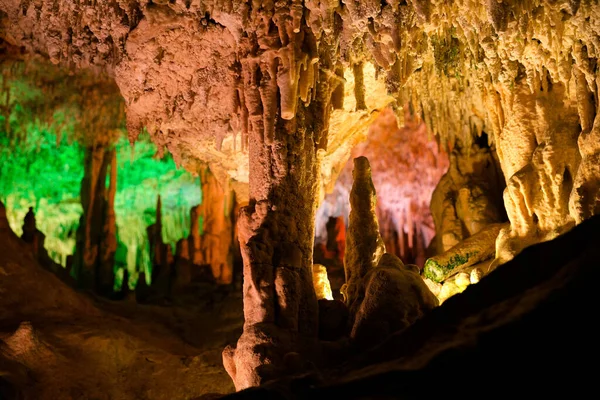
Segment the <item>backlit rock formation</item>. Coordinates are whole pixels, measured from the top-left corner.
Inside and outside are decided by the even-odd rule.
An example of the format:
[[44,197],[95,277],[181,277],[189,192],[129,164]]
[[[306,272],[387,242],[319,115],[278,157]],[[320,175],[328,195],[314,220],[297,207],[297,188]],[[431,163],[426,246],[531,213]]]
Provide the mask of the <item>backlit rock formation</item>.
[[211,266],[213,276],[220,284],[231,284],[233,279],[233,270],[232,243],[234,239],[233,232],[233,220],[232,216],[235,200],[234,192],[226,187],[222,188],[220,183],[207,167],[200,174],[203,193],[203,201],[200,207],[199,213],[203,220],[201,243],[201,252],[203,256],[203,262],[198,264],[207,264]]
[[350,199],[351,208],[348,231],[346,241],[346,253],[344,257],[344,266],[346,274],[346,284],[342,291],[349,309],[352,325],[364,298],[366,287],[365,276],[378,265],[381,258],[385,252],[385,246],[379,232],[379,224],[375,213],[376,203],[376,193],[371,177],[371,169],[367,157],[354,158],[353,183]]
[[[82,204],[84,210],[77,235],[78,239],[74,260],[75,275],[79,285],[83,288],[90,289],[106,295],[111,293],[114,285],[113,267],[114,263],[114,255],[117,249],[116,230],[116,224],[114,210],[114,198],[116,190],[116,165],[114,151],[100,144],[86,150],[86,165],[81,194]],[[110,186],[106,187],[107,173],[110,178]]]
[[378,220],[375,213],[376,201],[376,194],[371,177],[371,169],[367,157],[354,158],[353,184],[350,196],[351,212],[344,261],[347,281],[343,291],[350,315],[351,337],[359,347],[367,348],[379,343],[392,333],[404,329],[438,305],[438,301],[425,284],[420,276],[418,267],[414,265],[405,266],[397,256],[387,253],[379,232]]
[[[428,134],[425,125],[415,116],[411,116],[408,107],[404,111],[404,118],[398,121],[392,109],[388,108],[381,113],[371,126],[366,141],[357,145],[352,151],[352,157],[366,156],[371,164],[373,182],[378,195],[377,214],[380,224],[380,231],[388,252],[397,255],[406,263],[415,263],[422,268],[426,255],[426,250],[435,235],[434,221],[430,211],[430,202],[433,191],[448,167],[447,156],[435,141]],[[324,242],[324,220],[330,216],[348,218],[349,211],[348,194],[352,185],[352,160],[349,160],[342,171],[332,192],[326,196],[317,213],[317,243]]]

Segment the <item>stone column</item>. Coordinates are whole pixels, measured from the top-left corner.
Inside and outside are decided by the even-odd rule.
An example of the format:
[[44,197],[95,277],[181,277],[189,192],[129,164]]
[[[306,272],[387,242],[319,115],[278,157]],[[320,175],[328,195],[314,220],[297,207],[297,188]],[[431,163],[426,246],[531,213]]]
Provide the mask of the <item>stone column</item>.
[[316,343],[318,330],[318,307],[312,280],[312,260],[314,223],[320,175],[317,152],[327,129],[331,104],[330,75],[324,71],[335,68],[324,42],[317,52],[316,39],[310,29],[302,25],[302,4],[276,5],[274,10],[257,10],[257,41],[242,39],[240,45],[240,114],[246,116],[249,145],[250,174],[249,179],[250,204],[241,209],[238,223],[240,247],[244,265],[244,331],[235,348],[229,347],[224,350],[224,364],[238,390],[259,384],[265,380],[285,373],[290,361],[309,354],[310,343]]
[[[116,222],[114,216],[114,195],[116,191],[116,164],[114,150],[108,148],[102,144],[94,144],[86,149],[85,156],[85,166],[81,189],[81,199],[83,211],[77,233],[77,241],[74,259],[75,276],[79,287],[86,289],[95,290],[100,294],[111,295],[114,278],[112,271],[116,249]],[[106,185],[106,178],[109,165],[111,165],[111,182],[108,189]]]
[[207,166],[200,174],[202,185],[203,200],[198,211],[203,218],[203,230],[200,242],[202,252],[205,263],[210,264],[213,275],[217,282],[221,284],[231,284],[233,276],[233,267],[231,257],[233,235],[232,233],[233,227],[230,215],[233,210],[232,190],[225,190]]

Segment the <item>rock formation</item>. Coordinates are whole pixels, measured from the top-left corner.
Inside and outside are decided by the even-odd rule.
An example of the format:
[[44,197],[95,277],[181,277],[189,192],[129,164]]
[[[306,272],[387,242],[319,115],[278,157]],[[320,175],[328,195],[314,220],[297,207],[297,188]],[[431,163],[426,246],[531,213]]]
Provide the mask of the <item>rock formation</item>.
[[431,200],[431,208],[436,230],[436,235],[431,245],[430,253],[443,253],[470,236],[475,234],[488,225],[505,221],[506,215],[502,201],[502,191],[504,187],[504,181],[497,162],[494,156],[495,152],[485,142],[488,136],[484,136],[478,142],[482,144],[474,143],[469,148],[457,147],[451,152],[449,170],[441,179],[433,192]]
[[[587,365],[593,361],[598,348],[595,338],[600,332],[594,320],[589,318],[594,312],[595,281],[588,278],[596,272],[600,255],[600,216],[585,221],[562,237],[530,247],[459,296],[453,297],[405,330],[395,334],[379,346],[355,356],[341,366],[314,373],[287,377],[259,387],[222,397],[225,399],[313,399],[340,398],[357,400],[368,398],[409,398],[420,399],[443,398],[457,382],[469,382],[469,389],[460,395],[468,399],[477,399],[493,387],[495,396],[509,397],[517,393],[525,395],[554,397],[558,392],[569,396],[584,397],[595,388],[594,373]],[[498,380],[508,369],[512,377],[498,386]]]
[[317,300],[327,299],[325,300],[333,300],[332,292],[329,280],[327,274],[327,270],[324,266],[317,264],[313,264],[313,287],[314,285]]
[[350,219],[346,241],[346,253],[344,257],[344,264],[346,275],[346,284],[342,291],[351,316],[350,322],[352,327],[357,313],[365,295],[365,277],[371,270],[377,266],[385,251],[385,247],[379,231],[379,224],[375,213],[376,203],[376,194],[371,177],[371,172],[368,160],[364,157],[354,158],[353,181],[352,190],[350,194],[350,202],[351,206]]
[[349,310],[350,336],[358,347],[367,348],[379,343],[392,333],[404,329],[438,305],[438,301],[420,277],[420,269],[414,265],[405,266],[397,256],[387,253],[379,232],[378,220],[375,214],[376,202],[376,194],[371,177],[369,161],[364,157],[354,158],[353,183],[350,199],[351,208],[345,256],[346,284],[343,292]]
[[[453,266],[451,251],[462,252],[460,241],[485,237],[487,255],[494,228],[487,225],[503,221],[503,212],[492,189],[502,190],[494,150],[506,185],[502,199],[509,223],[498,232],[490,277],[508,274],[512,259],[527,246],[556,238],[600,211],[600,137],[599,100],[600,8],[597,1],[546,0],[516,1],[322,1],[146,1],[0,0],[0,37],[9,43],[68,67],[94,69],[113,77],[127,106],[127,126],[132,140],[145,127],[159,147],[169,149],[179,164],[190,169],[199,161],[206,162],[223,190],[230,181],[242,203],[237,227],[243,264],[244,330],[236,345],[223,352],[224,363],[238,390],[259,384],[290,371],[311,370],[307,360],[319,352],[319,308],[312,281],[314,218],[318,203],[335,181],[352,150],[383,107],[405,105],[452,156],[450,170],[434,195],[432,212],[438,237],[432,249]],[[405,323],[413,322],[435,303],[414,269],[385,254],[376,215],[375,192],[366,159],[357,158],[346,244],[346,299],[349,309],[348,323],[358,344],[381,321],[370,319],[371,314],[387,319],[396,302],[388,302],[388,293],[401,294],[416,285],[417,310]],[[110,157],[104,140],[86,141],[89,148],[81,197],[84,210],[74,267],[84,287],[105,290],[109,279],[107,261],[116,248],[105,179]],[[412,256],[422,261],[426,233],[407,218],[396,231],[401,255],[406,244],[417,249]],[[230,281],[217,246],[207,238],[208,263],[221,281]],[[438,353],[413,365],[428,366],[435,377],[445,372],[454,354]],[[500,307],[455,300],[466,308],[481,307],[474,318],[483,325],[486,312],[496,315],[514,297],[503,297]],[[461,270],[450,283],[459,289],[482,275]],[[204,241],[194,232],[187,252],[195,264]],[[94,123],[112,118],[87,115],[92,137],[107,133]],[[475,334],[459,340],[450,328],[437,341],[450,337],[469,347]],[[535,268],[544,261],[558,269],[557,264],[536,252]],[[407,324],[390,324],[382,329],[382,336]],[[454,321],[468,327],[468,315]],[[480,373],[473,379],[478,385],[487,377]],[[530,281],[524,278],[519,288],[525,292]],[[547,355],[537,346],[531,356]],[[473,366],[487,357],[471,357]],[[486,351],[499,357],[499,353],[483,344]],[[90,99],[80,108],[93,109]],[[454,382],[442,379],[444,390]],[[202,213],[195,209],[192,222]]]
[[[77,234],[77,244],[74,263],[75,276],[79,286],[106,295],[112,294],[114,281],[113,267],[114,263],[114,255],[117,249],[116,230],[116,224],[114,210],[114,198],[116,191],[116,164],[114,151],[101,144],[97,144],[86,151],[85,166],[85,173],[81,188],[81,197],[83,212]],[[110,186],[106,187],[107,174],[110,166]]]
[[233,233],[233,225],[231,216],[234,207],[235,197],[232,189],[222,188],[216,177],[206,168],[200,173],[203,195],[203,200],[198,213],[203,222],[200,249],[202,256],[202,264],[210,264],[214,278],[220,284],[231,284],[233,279],[233,266],[232,247],[234,238]]
[[[236,336],[241,326],[241,311],[231,311],[241,309],[240,296],[230,298],[218,312],[205,310],[207,320],[223,329],[218,334],[197,328],[177,335],[170,327],[176,326],[176,320],[186,319],[185,325],[191,326],[198,315],[190,316],[183,308],[171,316],[152,312],[153,307],[147,307],[131,302],[112,302],[102,298],[93,298],[66,285],[36,261],[29,245],[15,235],[9,227],[3,205],[0,201],[0,322],[0,399],[89,399],[96,397],[128,399],[145,398],[194,398],[207,393],[227,393],[233,390],[230,378],[218,363],[223,343]],[[151,379],[139,380],[140,374]]]

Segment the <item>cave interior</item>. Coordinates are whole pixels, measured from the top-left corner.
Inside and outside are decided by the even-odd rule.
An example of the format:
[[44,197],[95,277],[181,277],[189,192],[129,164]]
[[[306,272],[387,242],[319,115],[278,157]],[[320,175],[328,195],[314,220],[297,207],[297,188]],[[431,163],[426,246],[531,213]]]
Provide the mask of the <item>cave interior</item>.
[[449,395],[463,398],[586,397],[597,390],[595,369],[600,331],[594,321],[595,275],[600,267],[600,7],[598,0],[483,0],[0,0],[0,400],[273,399],[430,399]]

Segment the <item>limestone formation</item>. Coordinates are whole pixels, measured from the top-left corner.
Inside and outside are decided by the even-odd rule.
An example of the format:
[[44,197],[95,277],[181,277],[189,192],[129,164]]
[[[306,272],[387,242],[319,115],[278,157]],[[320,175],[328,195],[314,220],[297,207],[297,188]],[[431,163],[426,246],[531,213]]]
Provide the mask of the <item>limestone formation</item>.
[[[81,218],[77,234],[77,242],[74,265],[76,279],[79,286],[89,290],[94,290],[103,295],[110,295],[113,289],[114,279],[113,269],[115,252],[117,248],[116,235],[116,224],[114,210],[114,198],[116,191],[116,170],[115,155],[114,151],[100,144],[87,148],[85,155],[85,173],[82,182],[81,199],[84,212]],[[108,189],[106,185],[106,178],[110,165],[110,183]]]
[[501,229],[506,228],[509,224],[491,224],[467,239],[458,244],[442,254],[431,258],[426,261],[423,273],[425,277],[436,282],[442,282],[448,277],[462,271],[464,269],[495,256],[495,242]]
[[[406,263],[415,263],[422,267],[426,257],[434,254],[426,254],[427,248],[435,234],[433,219],[429,207],[432,193],[448,166],[447,154],[427,132],[427,128],[417,115],[412,115],[408,105],[402,110],[394,111],[391,107],[384,110],[371,125],[365,142],[357,144],[352,150],[352,157],[364,156],[368,158],[371,165],[373,183],[377,190],[377,215],[380,225],[380,230],[387,252],[397,255]],[[340,174],[331,193],[327,194],[317,213],[317,242],[323,242],[323,224],[330,217],[348,219],[348,194],[351,190],[353,162],[349,160]]]
[[317,300],[325,299],[328,300],[333,300],[333,297],[331,288],[327,274],[327,270],[324,266],[317,264],[313,264],[313,283]]
[[172,259],[170,245],[163,243],[162,230],[162,206],[160,194],[157,199],[155,224],[150,225],[147,229],[147,233],[150,249],[152,269],[151,274],[151,287],[154,294],[160,298],[168,298],[171,294],[173,260]]
[[[508,262],[527,246],[555,238],[600,211],[599,100],[600,8],[597,1],[546,0],[518,1],[307,1],[250,2],[243,0],[146,1],[0,0],[0,38],[12,45],[70,68],[90,68],[109,75],[118,85],[127,106],[127,127],[133,140],[144,127],[159,146],[172,152],[178,164],[193,170],[199,161],[206,163],[223,189],[229,181],[246,207],[241,209],[238,228],[244,278],[244,331],[235,348],[229,346],[223,353],[224,363],[239,390],[293,370],[298,372],[317,347],[318,306],[312,281],[314,217],[317,204],[338,175],[351,150],[384,106],[391,105],[398,111],[403,104],[452,157],[450,169],[432,197],[432,212],[438,238],[432,249],[444,259],[427,269],[436,280],[447,279],[440,290],[442,299],[465,288],[467,270],[448,278],[447,272],[476,261],[467,249],[478,238],[486,236],[483,254],[496,256],[490,270]],[[417,279],[412,268],[403,270],[396,259],[385,256],[376,213],[374,189],[366,159],[355,160],[355,183],[351,197],[352,210],[346,242],[346,300],[355,337],[366,346],[372,325],[388,323],[380,329],[382,336],[404,325],[389,321],[388,293],[405,293],[404,278]],[[105,292],[112,282],[110,259],[116,248],[111,192],[104,184],[111,155],[101,122],[113,118],[100,112],[91,120],[81,197],[83,212],[77,236],[74,270],[84,288]],[[212,256],[218,244],[192,230],[188,250],[193,264],[208,263],[223,282],[230,281],[222,253]],[[426,233],[407,217],[400,222],[398,245],[424,248]],[[506,184],[502,199],[509,223],[495,237],[495,250],[488,250],[496,225],[504,220],[503,206],[498,201],[503,179]],[[423,294],[415,315],[426,311],[431,303]],[[82,113],[99,105],[90,100],[81,105]],[[200,216],[200,208],[194,209],[192,222]],[[210,249],[209,262],[200,249]]]
[[230,347],[224,350],[224,364],[238,389],[256,385],[285,368],[284,356],[307,342],[315,342],[318,331],[318,308],[312,281],[312,254],[315,211],[319,185],[319,161],[316,150],[324,147],[332,93],[337,80],[325,72],[333,70],[336,49],[323,42],[320,47],[315,36],[322,31],[313,32],[302,18],[302,5],[266,5],[252,12],[250,23],[257,27],[256,41],[252,38],[240,38],[240,78],[237,97],[242,117],[243,135],[247,135],[250,161],[250,204],[240,211],[238,232],[244,265],[244,331],[235,348]]
[[402,261],[394,255],[386,253],[381,258],[376,268],[371,269],[364,277],[365,295],[356,316],[351,336],[359,347],[367,348],[381,342],[392,333],[400,331],[406,328],[438,305],[437,299],[422,280],[418,269],[403,265]]
[[364,157],[354,158],[353,184],[350,199],[351,208],[346,239],[346,253],[344,259],[344,264],[346,275],[346,284],[343,289],[343,293],[350,312],[350,322],[352,327],[356,315],[365,295],[365,277],[371,270],[377,266],[385,251],[385,247],[379,231],[379,224],[375,213],[376,205],[376,193],[371,177],[371,171],[368,159]]
[[217,282],[221,284],[232,284],[233,276],[232,243],[233,239],[233,227],[231,216],[235,201],[233,191],[227,188],[223,188],[208,168],[204,168],[200,174],[203,197],[199,212],[203,222],[200,249],[202,256],[202,262],[197,264],[210,264],[213,275]]
[[369,161],[364,157],[354,158],[353,183],[350,199],[351,208],[346,247],[345,266],[347,280],[344,293],[349,310],[350,335],[356,345],[363,349],[381,342],[391,333],[404,329],[438,305],[438,301],[421,278],[419,267],[411,264],[405,266],[399,258],[394,255],[387,253],[379,232],[379,224],[375,213],[376,203],[376,193],[372,182]]
[[433,192],[431,200],[431,208],[436,230],[436,234],[432,244],[432,252],[439,254],[445,252],[463,240],[476,233],[488,225],[504,221],[506,217],[502,206],[501,192],[504,185],[503,178],[494,155],[494,151],[485,145],[481,147],[474,142],[468,150],[461,147],[455,148],[450,155],[450,166],[448,172],[443,176]]

